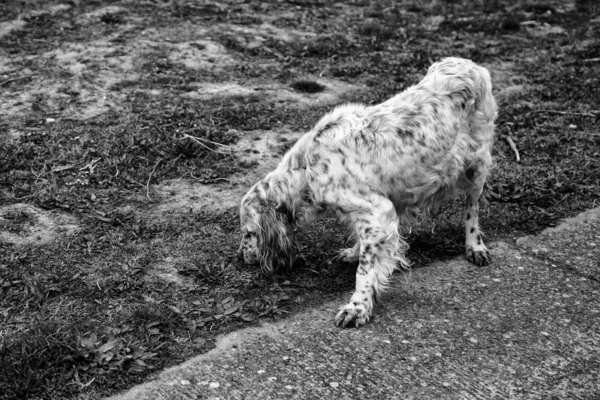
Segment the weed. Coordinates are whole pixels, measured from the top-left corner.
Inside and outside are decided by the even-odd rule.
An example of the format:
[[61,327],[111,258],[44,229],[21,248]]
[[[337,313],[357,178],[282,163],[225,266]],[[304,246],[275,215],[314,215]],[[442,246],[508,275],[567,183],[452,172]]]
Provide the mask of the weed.
[[76,348],[76,339],[72,332],[78,330],[79,326],[68,326],[63,323],[35,321],[27,331],[21,333],[17,336],[5,337],[0,345],[0,393],[9,398],[27,398],[43,396],[45,385],[50,381],[54,380],[57,374],[64,374],[69,372],[69,363],[64,358]]

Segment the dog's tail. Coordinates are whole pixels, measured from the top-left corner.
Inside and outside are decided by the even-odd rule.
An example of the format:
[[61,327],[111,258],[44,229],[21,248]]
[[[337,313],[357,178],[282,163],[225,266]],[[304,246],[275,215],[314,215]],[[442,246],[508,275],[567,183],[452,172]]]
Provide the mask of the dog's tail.
[[474,80],[474,86],[476,88],[475,98],[474,111],[483,113],[481,116],[484,120],[486,125],[491,124],[492,127],[497,116],[498,108],[492,93],[492,80],[489,71],[485,68],[472,63],[472,68],[475,73]]
[[492,81],[489,71],[485,68],[472,63],[471,64],[473,80],[473,86],[475,89],[475,99],[473,107],[470,111],[472,113],[471,118],[471,127],[470,134],[476,141],[480,143],[478,154],[481,160],[486,164],[488,169],[492,167],[493,163],[491,155],[491,151],[495,138],[494,129],[498,111],[497,104],[492,93]]

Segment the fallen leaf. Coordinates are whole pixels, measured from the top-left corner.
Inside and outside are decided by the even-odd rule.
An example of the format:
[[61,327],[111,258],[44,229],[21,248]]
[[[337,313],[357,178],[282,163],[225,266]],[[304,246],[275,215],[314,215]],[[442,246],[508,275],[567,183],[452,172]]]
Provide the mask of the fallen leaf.
[[237,305],[232,306],[225,310],[223,314],[225,315],[229,315],[232,314],[239,309],[240,305],[239,304]]
[[98,350],[99,353],[104,353],[114,348],[121,340],[122,339],[115,339],[113,340],[108,342],[100,347]]

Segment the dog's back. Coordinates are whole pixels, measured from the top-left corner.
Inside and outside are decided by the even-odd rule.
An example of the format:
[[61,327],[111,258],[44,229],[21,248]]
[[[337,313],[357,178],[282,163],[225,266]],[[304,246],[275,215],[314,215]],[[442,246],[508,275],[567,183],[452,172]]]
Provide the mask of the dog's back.
[[466,59],[447,58],[431,66],[427,74],[421,82],[381,104],[369,107],[357,104],[351,104],[338,107],[322,119],[308,135],[308,141],[304,145],[308,176],[312,177],[315,189],[340,185],[349,185],[361,190],[377,190],[392,200],[400,214],[408,220],[436,205],[460,186],[461,176],[473,163],[488,169],[492,164],[491,151],[496,105],[492,95],[489,71]]

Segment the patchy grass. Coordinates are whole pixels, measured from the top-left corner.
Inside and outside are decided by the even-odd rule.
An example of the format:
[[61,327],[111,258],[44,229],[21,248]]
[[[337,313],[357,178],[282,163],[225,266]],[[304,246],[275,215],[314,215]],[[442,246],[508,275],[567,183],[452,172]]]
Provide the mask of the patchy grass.
[[[68,107],[77,106],[96,73],[115,67],[97,60],[77,60],[94,66],[93,73],[81,74],[80,87],[65,85],[57,99],[39,91],[25,113],[0,117],[0,206],[25,202],[78,217],[80,232],[47,244],[18,246],[0,242],[0,398],[99,398],[141,381],[151,372],[208,350],[216,336],[264,319],[282,318],[353,286],[354,274],[352,266],[328,261],[338,248],[346,246],[344,232],[332,220],[319,223],[302,237],[303,256],[292,273],[270,281],[235,261],[237,242],[237,211],[156,214],[150,186],[168,179],[195,179],[213,185],[244,169],[234,155],[217,152],[214,143],[233,145],[248,131],[280,129],[307,130],[328,107],[316,104],[299,109],[258,93],[200,100],[183,96],[202,83],[266,81],[292,86],[298,93],[318,93],[324,89],[316,82],[301,79],[312,74],[362,85],[364,90],[340,100],[376,104],[416,82],[434,60],[450,55],[470,58],[492,68],[508,62],[511,75],[518,76],[528,88],[502,97],[496,151],[497,166],[488,185],[488,201],[481,219],[489,240],[508,239],[537,232],[598,203],[600,188],[600,140],[596,102],[599,84],[599,25],[588,22],[599,10],[595,1],[579,1],[570,9],[555,1],[536,1],[521,5],[504,0],[477,5],[464,1],[418,2],[405,7],[394,2],[318,2],[217,4],[131,2],[125,10],[82,17],[113,2],[84,2],[59,13],[43,12],[48,3],[2,3],[0,13],[5,21],[22,14],[28,24],[0,39],[0,51],[15,64],[0,64],[0,88],[9,96],[27,92],[38,79],[70,81],[78,70],[60,67],[52,56],[40,57],[66,43],[98,41],[117,47],[141,38],[155,46],[133,57],[131,74],[106,86],[107,96],[117,95],[118,107],[86,119],[69,118]],[[411,259],[418,268],[434,260],[463,254],[460,207],[458,200],[415,228],[409,236]],[[207,49],[198,39],[208,38],[223,46],[237,63],[216,68],[191,68],[166,57],[167,42],[157,43],[156,31],[172,41],[185,34],[199,52]],[[311,27],[307,35],[289,38],[276,34],[264,38],[251,31],[264,24],[292,33]],[[1,229],[17,234],[29,224],[25,215],[7,215]],[[195,37],[188,26],[224,26]],[[516,144],[522,160],[518,164],[505,139],[509,135]],[[128,55],[117,49],[102,56],[106,59]],[[563,28],[563,33],[542,33],[549,26]],[[184,135],[199,138],[203,146]]]

